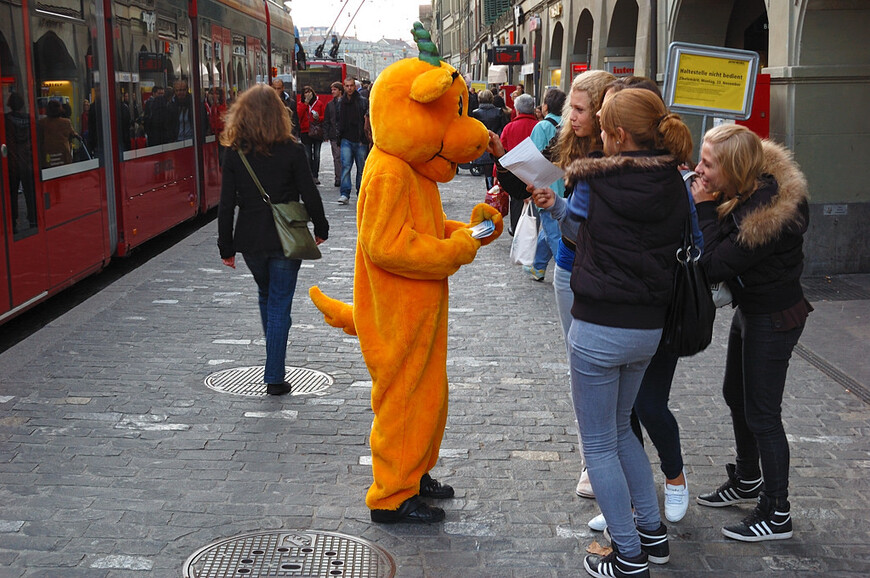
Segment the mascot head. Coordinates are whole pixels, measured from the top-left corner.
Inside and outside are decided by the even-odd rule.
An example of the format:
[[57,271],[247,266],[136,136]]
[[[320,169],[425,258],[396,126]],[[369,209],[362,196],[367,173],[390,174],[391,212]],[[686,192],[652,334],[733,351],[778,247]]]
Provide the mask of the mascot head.
[[441,60],[428,32],[416,21],[413,31],[421,52],[420,57],[401,60],[391,65],[381,72],[372,88],[370,98],[370,118],[375,146],[385,152],[403,159],[418,172],[435,181],[447,182],[455,176],[458,163],[468,162],[480,156],[488,145],[488,133],[483,124],[468,115],[468,88],[462,76],[451,66]]

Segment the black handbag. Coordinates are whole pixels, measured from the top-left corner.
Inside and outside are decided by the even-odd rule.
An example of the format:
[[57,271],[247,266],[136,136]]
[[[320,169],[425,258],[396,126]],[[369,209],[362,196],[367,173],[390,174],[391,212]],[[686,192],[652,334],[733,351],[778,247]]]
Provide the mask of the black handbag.
[[681,357],[693,355],[707,348],[711,342],[716,308],[713,302],[709,283],[699,261],[701,251],[693,242],[690,214],[687,218],[682,245],[676,251],[677,268],[675,272],[671,299],[659,348]]
[[284,255],[288,258],[307,260],[320,259],[322,255],[308,227],[309,216],[305,207],[301,202],[292,201],[285,203],[273,203],[254,172],[243,152],[239,150],[239,155],[242,161],[263,197],[264,201],[270,205],[272,212],[276,230],[282,245]]

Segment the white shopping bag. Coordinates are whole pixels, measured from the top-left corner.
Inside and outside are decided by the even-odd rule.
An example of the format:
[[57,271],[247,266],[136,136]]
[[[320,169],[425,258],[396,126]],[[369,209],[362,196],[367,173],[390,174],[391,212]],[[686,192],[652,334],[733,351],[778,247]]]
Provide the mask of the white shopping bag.
[[512,242],[510,255],[512,263],[525,266],[532,266],[535,257],[538,235],[536,219],[533,209],[531,201],[525,204],[516,226]]

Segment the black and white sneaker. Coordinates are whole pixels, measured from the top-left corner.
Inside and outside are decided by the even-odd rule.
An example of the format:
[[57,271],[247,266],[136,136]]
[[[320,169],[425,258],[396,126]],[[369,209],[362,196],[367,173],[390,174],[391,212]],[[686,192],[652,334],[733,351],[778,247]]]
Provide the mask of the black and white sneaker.
[[646,554],[642,552],[639,556],[631,558],[623,555],[614,550],[608,555],[603,557],[598,555],[591,554],[584,557],[584,567],[589,575],[600,578],[648,578],[650,574]]
[[[637,528],[642,550],[648,557],[648,562],[659,565],[669,563],[669,546],[667,530],[667,526],[660,522],[659,528],[651,532]],[[616,544],[611,538],[608,527],[604,529],[604,537],[611,542],[611,547],[616,551],[618,551]]]
[[762,494],[752,514],[744,519],[741,523],[723,528],[722,532],[726,537],[741,541],[749,542],[788,539],[793,536],[792,522],[790,516],[790,504],[785,498],[774,502]]
[[712,507],[724,507],[739,503],[752,503],[757,499],[761,492],[763,481],[761,477],[753,480],[741,480],[737,477],[735,464],[726,464],[726,471],[729,479],[716,490],[712,492],[698,496],[696,501],[702,505]]

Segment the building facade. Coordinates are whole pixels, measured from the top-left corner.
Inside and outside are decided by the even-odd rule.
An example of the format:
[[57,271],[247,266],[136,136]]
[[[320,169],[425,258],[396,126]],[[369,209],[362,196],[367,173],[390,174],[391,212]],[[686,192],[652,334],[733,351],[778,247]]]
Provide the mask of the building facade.
[[[757,51],[765,88],[769,77],[769,107],[758,107],[753,115],[768,115],[762,121],[771,138],[789,146],[808,178],[811,196],[811,225],[806,240],[807,274],[869,273],[870,265],[870,163],[864,162],[870,145],[870,116],[861,113],[870,102],[870,1],[849,0],[432,0],[432,18],[428,25],[445,59],[468,77],[485,81],[492,71],[490,58],[492,46],[523,45],[523,64],[508,65],[505,84],[523,83],[538,100],[548,85],[567,89],[574,75],[585,68],[609,70],[617,75],[638,74],[663,82],[669,44],[680,42]],[[683,115],[692,129],[696,143],[701,139],[702,118]]]

